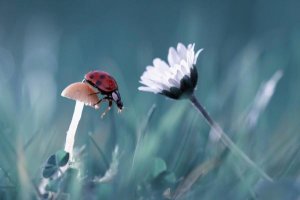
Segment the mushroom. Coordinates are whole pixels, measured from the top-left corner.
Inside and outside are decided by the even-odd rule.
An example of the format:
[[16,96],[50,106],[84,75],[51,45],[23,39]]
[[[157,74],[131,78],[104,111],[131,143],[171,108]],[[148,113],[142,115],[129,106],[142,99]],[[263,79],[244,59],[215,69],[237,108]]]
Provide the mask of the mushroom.
[[97,95],[97,91],[96,91],[87,84],[85,83],[80,82],[76,82],[68,86],[62,91],[61,96],[71,99],[76,101],[75,107],[71,123],[67,132],[65,146],[64,150],[70,154],[70,160],[74,159],[73,158],[73,149],[76,131],[80,120],[84,105],[87,105],[93,107],[96,109],[100,108],[99,107],[99,98]]
[[93,107],[96,109],[100,108],[98,103],[100,99],[99,98],[97,95],[97,91],[87,84],[82,82],[77,82],[72,84],[71,84],[64,89],[61,94],[61,96],[74,100],[82,102],[86,105]]
[[[64,151],[69,153],[69,158],[68,162],[72,161],[73,159],[73,150],[75,138],[76,131],[81,117],[84,105],[86,105],[96,108],[94,109],[98,109],[100,100],[98,96],[97,95],[97,91],[87,84],[82,82],[78,82],[71,84],[68,86],[62,91],[61,96],[71,99],[76,101],[75,107],[71,122],[68,130],[67,133],[65,144]],[[47,192],[46,188],[50,181],[51,180],[47,178],[43,178],[39,185],[38,189],[41,194],[47,194]],[[60,176],[65,173],[69,166],[65,165],[66,166],[61,167],[59,176]]]

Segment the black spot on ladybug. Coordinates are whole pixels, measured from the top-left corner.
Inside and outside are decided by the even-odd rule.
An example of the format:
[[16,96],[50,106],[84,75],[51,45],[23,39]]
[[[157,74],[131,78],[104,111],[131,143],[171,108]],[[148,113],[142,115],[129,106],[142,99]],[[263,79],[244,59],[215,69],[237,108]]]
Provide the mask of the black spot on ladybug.
[[94,78],[94,75],[90,75],[89,78],[92,79]]
[[105,77],[105,75],[103,74],[102,75],[101,74],[99,78],[101,79],[104,79]]
[[99,86],[103,83],[102,82],[98,80],[96,83],[97,86]]

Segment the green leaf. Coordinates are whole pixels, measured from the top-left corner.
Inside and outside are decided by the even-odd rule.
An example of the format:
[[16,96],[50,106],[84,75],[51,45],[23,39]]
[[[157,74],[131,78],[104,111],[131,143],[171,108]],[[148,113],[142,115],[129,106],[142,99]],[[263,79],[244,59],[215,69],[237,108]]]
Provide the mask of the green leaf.
[[46,164],[43,169],[42,174],[43,178],[49,178],[55,174],[57,172],[58,168],[56,162],[56,158],[55,154],[54,154],[50,156],[47,160]]
[[45,166],[43,169],[43,170],[42,174],[43,178],[49,178],[55,174],[57,170],[57,167],[55,166]]
[[167,166],[164,160],[160,158],[154,158],[154,164],[152,172],[152,177],[154,177],[154,178],[163,172],[167,170]]
[[43,169],[42,174],[43,177],[45,178],[49,178],[55,174],[59,169],[60,167],[64,166],[68,163],[69,159],[69,153],[64,151],[65,150],[59,150],[54,154],[50,156],[47,160],[46,164]]
[[47,160],[47,164],[46,165],[52,166],[56,166],[57,165],[56,158],[55,154],[51,155]]
[[175,183],[177,179],[176,180],[176,175],[172,172],[171,172],[164,177],[164,178],[167,182],[171,183]]
[[55,153],[56,159],[56,163],[59,164],[57,165],[61,167],[66,165],[68,163],[69,159],[69,153],[63,150],[60,150]]

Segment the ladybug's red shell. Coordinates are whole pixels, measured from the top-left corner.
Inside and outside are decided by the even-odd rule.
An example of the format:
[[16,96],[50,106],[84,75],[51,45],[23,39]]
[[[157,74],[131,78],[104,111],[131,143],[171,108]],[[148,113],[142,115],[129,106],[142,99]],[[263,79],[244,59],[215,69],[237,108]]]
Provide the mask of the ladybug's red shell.
[[113,77],[107,73],[102,71],[92,71],[88,73],[87,73],[84,78],[89,82],[92,83],[92,87],[93,86],[100,90],[101,92],[108,93],[112,92],[118,89],[118,87],[117,83]]

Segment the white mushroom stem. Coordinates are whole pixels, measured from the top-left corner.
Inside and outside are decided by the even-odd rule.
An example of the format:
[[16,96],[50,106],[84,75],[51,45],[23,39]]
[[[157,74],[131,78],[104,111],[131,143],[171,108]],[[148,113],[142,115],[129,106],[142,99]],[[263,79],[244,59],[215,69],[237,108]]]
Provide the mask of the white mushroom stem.
[[70,124],[69,129],[67,132],[66,140],[65,142],[65,146],[64,150],[70,154],[70,159],[72,162],[73,156],[73,150],[75,139],[76,132],[78,125],[79,121],[80,121],[84,105],[84,103],[79,101],[76,101],[74,112],[72,118],[72,120]]
[[[72,161],[73,157],[73,150],[75,139],[76,132],[78,125],[79,121],[80,121],[84,105],[84,103],[79,101],[76,101],[74,112],[72,118],[72,120],[70,124],[69,129],[67,132],[66,140],[65,142],[65,146],[64,150],[70,154],[69,160]],[[50,181],[50,179],[44,178],[43,178],[40,183],[38,188],[40,193],[42,194],[46,194],[47,192],[46,188]],[[60,168],[60,170],[58,174],[56,174],[57,178],[63,174],[68,168],[68,165],[65,166]]]

